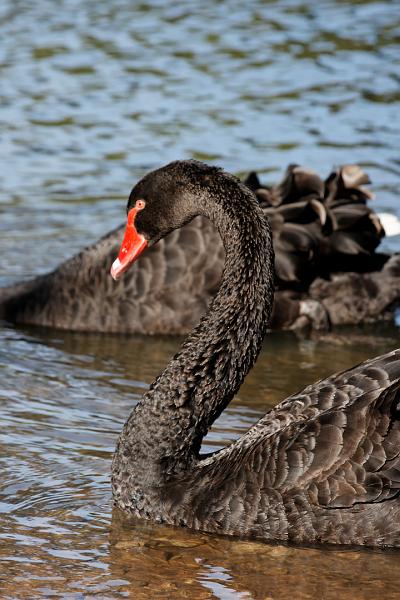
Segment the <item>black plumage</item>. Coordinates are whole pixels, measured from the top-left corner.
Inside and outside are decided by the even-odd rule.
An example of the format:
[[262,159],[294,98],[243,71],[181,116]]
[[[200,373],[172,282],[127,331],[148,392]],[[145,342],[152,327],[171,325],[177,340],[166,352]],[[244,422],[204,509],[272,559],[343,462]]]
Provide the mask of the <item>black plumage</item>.
[[[372,194],[362,186],[369,180],[359,167],[347,165],[333,172],[325,182],[316,174],[299,166],[290,165],[280,185],[270,187],[262,186],[256,173],[249,174],[245,182],[255,193],[272,226],[276,260],[277,289],[271,327],[276,329],[327,328],[332,324],[355,323],[393,317],[393,308],[400,299],[400,278],[393,274],[400,270],[400,256],[389,257],[374,251],[383,234],[379,219],[366,203]],[[216,292],[223,268],[224,250],[219,235],[212,223],[204,217],[198,217],[180,229],[174,231],[146,253],[146,257],[129,272],[122,282],[113,282],[104,277],[104,271],[112,261],[122,237],[122,228],[117,229],[49,273],[27,282],[0,289],[0,318],[17,323],[28,323],[73,330],[151,334],[185,334],[196,324]],[[377,287],[381,292],[378,298],[374,291]]]
[[[250,537],[268,541],[400,546],[400,350],[392,352],[310,386],[290,397],[273,409],[236,442],[209,456],[200,455],[201,441],[211,425],[235,394],[257,358],[272,309],[274,269],[270,227],[254,196],[232,176],[194,161],[178,161],[147,175],[146,183],[134,188],[130,202],[142,197],[147,204],[137,222],[137,230],[151,242],[185,221],[195,211],[212,219],[221,235],[226,250],[226,259],[220,287],[207,313],[189,335],[179,352],[157,378],[132,412],[122,431],[113,461],[112,480],[115,503],[124,510],[156,521],[217,533]],[[163,180],[168,183],[156,193]],[[164,204],[169,216],[165,221]]]
[[245,181],[254,192],[271,220],[276,258],[277,284],[278,289],[294,289],[307,290],[312,281],[318,277],[328,278],[332,272],[371,272],[382,266],[388,257],[384,255],[377,257],[374,253],[384,235],[384,231],[377,215],[367,204],[367,200],[372,199],[372,193],[362,185],[369,183],[369,179],[358,165],[347,165],[331,173],[325,182],[314,172],[296,165],[289,165],[282,182],[276,186],[268,187],[262,186],[256,173],[252,172]]

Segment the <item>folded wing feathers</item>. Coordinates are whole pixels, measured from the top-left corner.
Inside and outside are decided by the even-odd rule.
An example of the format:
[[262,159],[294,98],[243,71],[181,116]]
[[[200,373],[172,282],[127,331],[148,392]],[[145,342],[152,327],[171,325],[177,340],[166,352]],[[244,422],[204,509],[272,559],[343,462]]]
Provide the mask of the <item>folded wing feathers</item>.
[[221,464],[216,460],[214,466],[223,466],[224,456],[229,456],[229,461],[235,464],[237,477],[250,472],[258,479],[257,489],[273,489],[283,497],[289,498],[306,493],[311,503],[328,508],[344,508],[366,503],[375,503],[391,498],[400,493],[400,350],[359,365],[350,371],[334,375],[325,380],[307,387],[301,392],[287,399],[268,413],[239,441],[220,454]]
[[273,231],[276,260],[277,281],[278,287],[286,287],[289,282],[303,282],[306,286],[317,276],[325,272],[327,264],[333,264],[336,271],[347,270],[347,257],[372,255],[385,233],[378,216],[366,204],[374,195],[362,185],[371,183],[368,176],[358,165],[346,165],[333,171],[324,182],[314,171],[295,165],[289,165],[282,181],[276,186],[269,187],[261,185],[259,178],[255,172],[250,173],[245,182],[255,193],[270,219]]

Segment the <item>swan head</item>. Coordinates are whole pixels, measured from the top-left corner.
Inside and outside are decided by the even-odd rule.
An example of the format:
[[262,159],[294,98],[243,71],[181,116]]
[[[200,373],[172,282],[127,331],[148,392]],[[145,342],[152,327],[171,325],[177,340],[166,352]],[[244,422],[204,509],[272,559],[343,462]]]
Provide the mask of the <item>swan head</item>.
[[154,244],[173,230],[181,227],[200,214],[205,214],[202,202],[213,192],[212,188],[215,184],[213,177],[216,173],[220,173],[221,169],[193,160],[182,160],[173,162],[161,168],[149,173],[138,182],[132,190],[129,197],[127,208],[127,223],[125,233],[118,257],[114,262],[111,269],[111,274],[114,279],[118,279],[140,255],[148,246]]

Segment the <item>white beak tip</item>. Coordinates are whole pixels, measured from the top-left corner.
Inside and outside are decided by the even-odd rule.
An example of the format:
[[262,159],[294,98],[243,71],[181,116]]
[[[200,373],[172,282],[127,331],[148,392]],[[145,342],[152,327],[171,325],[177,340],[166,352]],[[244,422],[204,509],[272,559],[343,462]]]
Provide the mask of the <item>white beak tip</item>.
[[121,273],[121,269],[122,265],[118,257],[113,263],[110,272],[112,277],[115,281],[118,280],[119,277]]

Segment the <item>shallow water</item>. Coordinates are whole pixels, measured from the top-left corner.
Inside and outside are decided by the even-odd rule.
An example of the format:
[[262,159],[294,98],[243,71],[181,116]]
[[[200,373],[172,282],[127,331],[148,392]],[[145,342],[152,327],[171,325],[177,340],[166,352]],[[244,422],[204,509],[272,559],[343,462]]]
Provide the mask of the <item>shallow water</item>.
[[[129,520],[112,510],[109,477],[110,462],[117,435],[124,420],[146,386],[179,345],[179,339],[153,339],[64,333],[35,329],[4,328],[2,332],[0,392],[2,415],[0,438],[1,471],[0,480],[0,582],[1,598],[65,597],[138,598],[287,598],[291,593],[297,598],[397,598],[400,581],[398,553],[375,553],[344,550],[296,549],[215,537]],[[387,329],[372,335],[367,331],[328,336],[320,340],[298,340],[292,335],[271,335],[257,364],[235,400],[217,422],[205,441],[204,451],[214,450],[235,439],[279,400],[307,383],[372,355],[396,347],[398,339]]]
[[[238,0],[192,2],[68,0],[3,0],[0,5],[0,286],[47,270],[123,221],[125,199],[132,185],[145,171],[173,159],[192,156],[214,162],[238,173],[257,168],[268,181],[276,181],[289,162],[302,163],[326,175],[333,165],[359,161],[370,174],[377,196],[376,209],[400,215],[398,200],[399,176],[399,14],[397,2],[325,0],[321,2]],[[400,597],[399,554],[320,549],[295,549],[219,538],[125,520],[112,510],[109,477],[111,453],[125,418],[143,390],[176,349],[180,341],[72,334],[36,329],[19,330],[5,326],[0,329],[0,598],[193,598],[248,599]],[[205,440],[205,450],[216,449],[235,439],[276,402],[315,379],[399,345],[396,329],[347,331],[321,340],[296,340],[292,335],[271,335],[258,364],[231,405]],[[387,248],[399,250],[399,237],[385,242]]]

